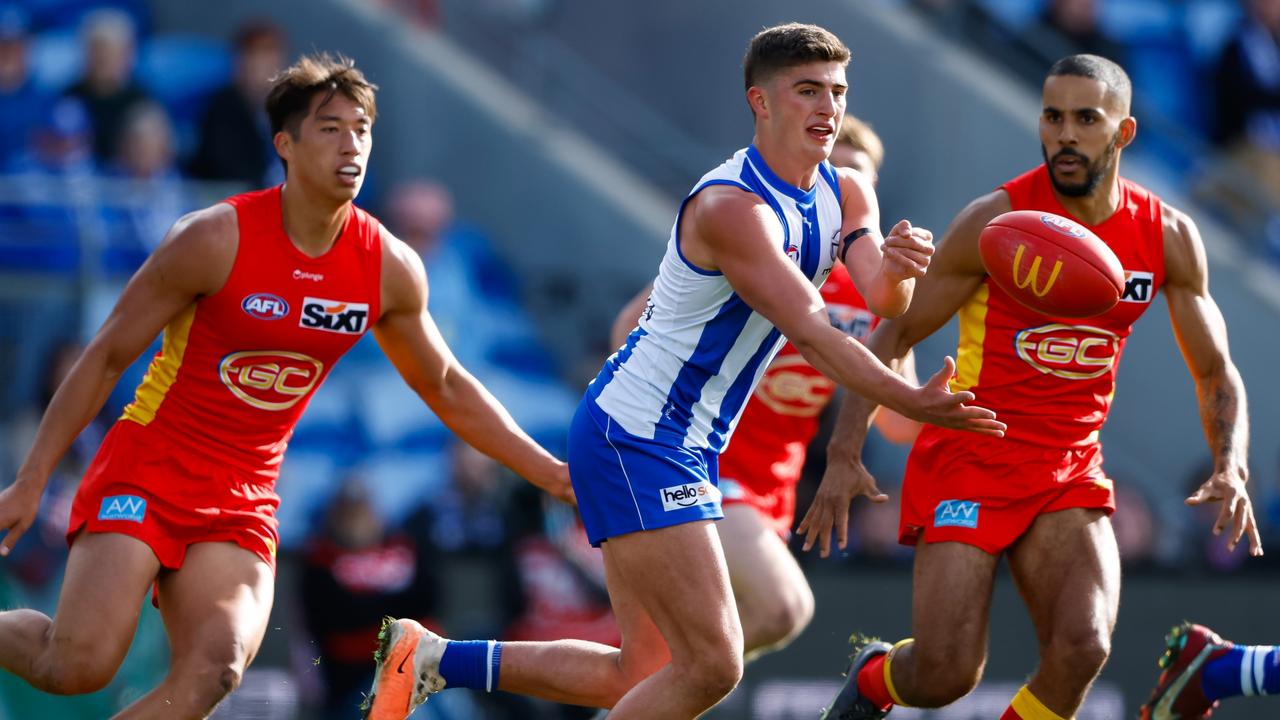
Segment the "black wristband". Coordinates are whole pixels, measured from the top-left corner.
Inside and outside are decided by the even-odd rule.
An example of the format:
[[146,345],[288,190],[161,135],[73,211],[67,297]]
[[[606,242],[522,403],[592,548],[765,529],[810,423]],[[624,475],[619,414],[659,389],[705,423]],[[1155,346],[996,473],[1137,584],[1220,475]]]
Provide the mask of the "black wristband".
[[841,242],[839,257],[842,263],[845,261],[845,257],[850,246],[855,241],[861,237],[868,235],[872,232],[869,228],[864,227],[853,231],[845,236]]

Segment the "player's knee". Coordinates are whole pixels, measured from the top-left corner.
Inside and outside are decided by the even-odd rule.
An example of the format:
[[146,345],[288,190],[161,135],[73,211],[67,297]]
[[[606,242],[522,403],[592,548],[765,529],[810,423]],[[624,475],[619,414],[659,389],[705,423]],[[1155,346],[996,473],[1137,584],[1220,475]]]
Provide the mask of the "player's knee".
[[778,595],[776,602],[762,612],[757,632],[759,636],[759,645],[777,648],[788,643],[803,631],[812,619],[814,611],[814,599],[811,591],[806,585]]
[[180,692],[177,705],[186,706],[192,717],[204,717],[240,685],[242,674],[241,670],[233,664],[217,663],[209,663],[202,667],[191,670],[188,675],[189,683],[185,692]]
[[683,674],[691,691],[701,699],[706,701],[706,707],[713,705],[729,694],[740,683],[743,673],[744,665],[741,652],[729,652],[713,658],[708,658],[708,662],[683,669]]
[[1059,639],[1055,639],[1046,650],[1047,658],[1055,667],[1067,668],[1089,678],[1094,677],[1101,669],[1108,659],[1111,647],[1109,634],[1104,631],[1091,631],[1078,633]]
[[908,699],[912,705],[929,708],[948,705],[965,696],[975,688],[981,679],[986,658],[979,654],[962,652],[949,655],[941,653],[925,654],[917,650],[915,657],[915,677],[918,681],[913,684],[912,696]]
[[114,677],[120,661],[92,645],[60,645],[57,652],[47,652],[34,662],[32,684],[49,693],[59,695],[77,695],[95,692],[105,688]]

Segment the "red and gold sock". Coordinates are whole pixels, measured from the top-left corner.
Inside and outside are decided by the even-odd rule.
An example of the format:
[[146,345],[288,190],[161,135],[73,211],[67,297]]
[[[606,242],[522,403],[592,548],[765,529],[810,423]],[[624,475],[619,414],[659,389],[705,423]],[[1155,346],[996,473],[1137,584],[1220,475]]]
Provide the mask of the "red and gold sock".
[[893,705],[905,705],[894,688],[890,668],[893,657],[899,648],[914,641],[909,638],[897,643],[889,653],[877,657],[866,663],[859,672],[857,679],[859,693],[871,701],[881,710],[886,710]]
[[999,720],[1066,720],[1049,709],[1031,692],[1027,686],[1023,686],[1014,698],[1009,707]]

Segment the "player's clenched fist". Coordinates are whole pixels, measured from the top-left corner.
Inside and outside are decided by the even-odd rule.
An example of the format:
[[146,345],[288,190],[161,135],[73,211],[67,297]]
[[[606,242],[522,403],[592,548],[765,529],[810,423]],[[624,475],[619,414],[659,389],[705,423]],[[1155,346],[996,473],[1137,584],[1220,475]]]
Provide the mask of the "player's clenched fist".
[[927,229],[912,226],[908,220],[904,219],[898,222],[886,237],[882,247],[885,269],[890,276],[904,280],[922,277],[926,273],[931,257],[934,253],[933,234]]

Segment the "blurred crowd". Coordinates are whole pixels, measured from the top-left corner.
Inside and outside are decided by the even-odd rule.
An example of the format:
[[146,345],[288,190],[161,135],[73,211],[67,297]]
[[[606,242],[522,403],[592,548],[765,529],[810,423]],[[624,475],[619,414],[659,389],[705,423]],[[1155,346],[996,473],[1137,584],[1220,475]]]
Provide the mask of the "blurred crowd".
[[1038,86],[1045,68],[1058,57],[1077,52],[1099,54],[1120,62],[1134,79],[1135,111],[1141,126],[1140,141],[1125,153],[1146,157],[1170,171],[1169,178],[1247,236],[1256,238],[1271,260],[1280,265],[1280,0],[936,0],[906,0],[981,52],[1010,67],[1028,82]]
[[[286,32],[266,21],[247,22],[229,42],[151,34],[144,2],[45,0],[0,4],[0,275],[44,278],[56,290],[64,280],[79,290],[49,296],[0,294],[0,367],[16,380],[0,399],[5,419],[0,468],[8,477],[28,447],[41,411],[121,285],[181,214],[228,194],[282,181],[262,106],[271,76],[293,55]],[[383,615],[413,616],[451,636],[521,639],[581,638],[616,644],[599,553],[588,548],[573,510],[545,499],[484,456],[458,443],[401,381],[368,337],[335,369],[297,428],[280,479],[283,570],[297,585],[280,591],[304,618],[307,636],[292,639],[295,662],[317,669],[304,695],[311,705],[346,718],[369,682],[371,648]],[[1168,51],[1204,84],[1137,82],[1174,96],[1144,98],[1252,166],[1275,208],[1280,198],[1280,0],[1201,2],[1223,11],[1215,24],[1181,18],[1164,36],[1104,13],[1102,0],[1048,0],[1044,3],[917,1],[932,14],[967,24],[981,11],[981,33],[1010,33],[1030,47],[1088,50],[1125,60],[1137,79],[1156,74]],[[457,356],[539,441],[563,457],[564,432],[582,384],[559,374],[521,303],[521,284],[476,223],[455,217],[450,189],[427,177],[381,187],[375,169],[360,200],[422,256],[431,281],[430,310]],[[150,351],[128,373],[100,416],[76,442],[52,480],[37,523],[0,570],[0,602],[50,608],[67,551],[63,537],[71,498],[99,440],[139,381]],[[1159,507],[1204,481],[1208,470],[1198,467],[1166,498],[1150,498],[1141,485],[1118,477],[1119,509],[1115,521],[1122,553],[1130,569],[1203,572],[1236,571],[1245,555],[1227,554],[1209,534],[1213,511],[1187,511],[1181,528],[1162,523]],[[911,551],[896,545],[897,507],[859,503],[852,516],[848,563],[907,566]],[[448,692],[422,712],[438,720],[479,717],[476,703],[490,703],[486,717],[573,718],[590,714],[505,697]],[[1271,497],[1280,464],[1259,471],[1260,509],[1270,542],[1280,541],[1280,508]],[[440,22],[435,2],[386,0],[426,27]],[[895,497],[893,449],[878,443],[871,448],[884,489]],[[821,437],[801,489],[801,512],[821,476]],[[0,683],[0,717],[33,715],[11,705],[21,694]],[[146,684],[127,667],[111,691],[115,700]],[[142,626],[160,644],[157,627]]]

